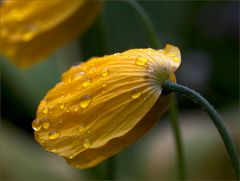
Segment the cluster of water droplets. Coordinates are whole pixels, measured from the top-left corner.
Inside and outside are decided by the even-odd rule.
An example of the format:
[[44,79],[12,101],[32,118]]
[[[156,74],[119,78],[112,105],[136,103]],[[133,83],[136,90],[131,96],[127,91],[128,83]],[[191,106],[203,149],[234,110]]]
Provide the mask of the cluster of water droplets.
[[[101,69],[100,71],[94,68],[90,69],[88,73],[83,72],[83,71],[75,73],[72,77],[68,79],[66,83],[70,83],[74,81],[78,81],[81,80],[80,83],[82,88],[85,88],[89,86],[93,83],[93,79],[89,76],[90,73],[90,75],[94,73],[100,73],[101,77],[104,78],[109,76],[110,75],[110,71],[108,67]],[[49,130],[47,135],[49,140],[54,140],[60,137],[61,135],[61,131],[59,130],[53,130],[48,128],[51,128],[50,123],[47,119],[39,120],[41,119],[37,119],[33,121],[32,125],[33,129],[37,132],[41,130],[42,129],[46,130],[50,129]],[[83,125],[79,125],[78,129],[76,130],[77,134],[80,134],[87,133],[87,137],[83,138],[82,141],[82,145],[85,149],[91,147],[92,143],[90,137],[91,131],[86,129],[87,128]],[[76,112],[82,109],[87,109],[91,103],[93,98],[92,98],[90,94],[85,94],[81,96],[80,100],[79,105],[74,108],[72,112]],[[146,57],[140,56],[135,58],[134,64],[141,67],[146,67],[147,69],[148,60]],[[139,88],[133,88],[130,93],[129,96],[132,100],[135,100],[141,97],[143,94],[142,90]],[[71,112],[66,107],[64,100],[65,96],[63,94],[59,99],[58,103],[61,110],[68,112]],[[44,100],[42,104],[42,111],[43,115],[47,116],[47,114],[50,114],[50,109],[46,101]],[[149,75],[147,74],[142,77],[145,79],[149,79]],[[103,82],[102,86],[103,88],[107,86],[107,84]],[[64,123],[60,119],[59,124],[60,124]],[[146,97],[143,97],[143,100],[146,100]],[[54,148],[54,152],[56,151]]]

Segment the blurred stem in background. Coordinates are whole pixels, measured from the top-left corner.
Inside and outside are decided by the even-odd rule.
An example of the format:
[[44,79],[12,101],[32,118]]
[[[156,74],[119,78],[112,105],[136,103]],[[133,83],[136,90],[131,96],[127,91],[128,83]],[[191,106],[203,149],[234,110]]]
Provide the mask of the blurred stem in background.
[[[181,134],[178,117],[178,111],[176,102],[175,97],[174,97],[170,106],[170,110],[169,111],[171,123],[176,145],[176,150],[178,159],[178,169],[179,179],[181,180],[185,180],[186,178],[186,169],[184,157],[183,145],[182,141]],[[126,0],[126,1],[132,8],[136,14],[142,21],[143,26],[145,30],[149,37],[151,46],[156,49],[160,49],[160,44],[157,33],[152,22],[151,21],[149,17],[143,8],[134,0]]]
[[209,102],[197,92],[187,87],[174,83],[170,81],[165,81],[162,88],[168,92],[176,92],[182,94],[186,96],[201,107],[204,111],[208,113],[209,116],[212,120],[221,136],[226,148],[233,166],[237,179],[239,179],[239,159],[238,152],[227,130],[223,120],[221,117]]
[[[108,53],[109,51],[109,46],[107,32],[107,23],[104,11],[104,9],[99,16],[96,23],[96,26],[99,39],[99,43],[101,48],[100,53],[103,55]],[[116,168],[115,157],[113,156],[107,160],[107,168],[106,172],[105,179],[110,180],[115,180],[116,178]]]
[[177,152],[178,165],[179,173],[178,172],[180,181],[181,180],[185,180],[186,178],[186,174],[185,167],[184,162],[185,164],[185,157],[183,145],[182,141],[182,137],[180,131],[180,125],[179,125],[177,101],[174,94],[169,111],[170,113],[170,117],[172,128],[174,135]]

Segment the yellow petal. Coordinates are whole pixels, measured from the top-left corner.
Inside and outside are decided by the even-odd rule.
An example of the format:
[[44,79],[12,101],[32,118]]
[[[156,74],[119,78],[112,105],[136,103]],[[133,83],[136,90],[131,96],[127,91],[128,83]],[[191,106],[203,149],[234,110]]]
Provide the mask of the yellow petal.
[[172,63],[171,63],[174,70],[175,71],[179,66],[181,62],[181,54],[178,48],[169,44],[167,44],[163,51],[165,52],[167,56],[171,58]]
[[171,95],[167,95],[169,96],[162,96],[160,100],[159,98],[158,100],[152,108],[137,125],[126,134],[124,136],[113,139],[103,146],[103,147],[92,149],[87,150],[82,152],[73,158],[65,158],[68,163],[72,166],[78,168],[83,169],[95,166],[96,165],[104,160],[109,157],[119,152],[123,149],[137,140],[137,139],[145,134],[160,118],[160,117],[167,109],[171,100]]
[[5,0],[1,6],[0,4],[1,27],[0,32],[0,53],[10,58],[15,63],[20,66],[27,66],[37,62],[46,57],[58,48],[69,42],[78,36],[82,35],[92,23],[101,8],[101,2],[97,0],[96,1],[80,0],[74,0],[68,1],[64,0],[52,1],[9,1]]
[[[99,58],[93,58],[86,62],[77,66],[73,67],[62,76],[62,81],[49,91],[38,107],[37,118],[33,123],[33,127],[35,131],[35,136],[38,142],[46,149],[53,152],[70,159],[74,157],[72,164],[82,168],[90,167],[118,152],[142,135],[156,122],[158,117],[166,110],[169,101],[164,101],[164,97],[160,96],[162,90],[161,85],[166,80],[170,80],[175,81],[174,70],[175,64],[171,57],[167,57],[166,53],[148,48],[149,49],[133,49],[122,53],[106,56]],[[76,161],[82,157],[81,154],[92,156],[91,161],[83,160],[84,161],[76,165]],[[123,142],[128,135],[130,135],[129,141]],[[47,120],[50,126],[43,126],[43,121],[46,125]],[[145,126],[148,121],[149,125]]]

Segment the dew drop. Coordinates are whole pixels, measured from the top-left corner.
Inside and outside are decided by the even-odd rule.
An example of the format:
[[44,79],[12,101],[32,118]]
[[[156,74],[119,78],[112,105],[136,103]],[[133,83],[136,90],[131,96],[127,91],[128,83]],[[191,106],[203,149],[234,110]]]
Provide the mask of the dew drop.
[[42,127],[41,122],[39,119],[35,119],[32,123],[32,126],[33,130],[38,131],[40,131]]
[[86,138],[86,139],[83,140],[83,147],[85,148],[89,148],[91,145],[91,141],[90,140]]
[[140,92],[137,88],[135,89],[133,89],[132,92],[131,97],[132,99],[136,99],[140,97],[142,94],[141,90]]
[[92,79],[90,78],[85,78],[82,84],[83,87],[87,87],[92,83]]
[[113,56],[117,56],[121,53],[114,53]]
[[55,149],[53,149],[49,151],[56,153],[54,152],[58,151]]
[[27,41],[31,40],[36,34],[36,33],[38,30],[39,29],[37,25],[35,24],[30,24],[26,26],[25,29],[25,33],[23,33],[22,40]]
[[73,81],[75,81],[80,79],[86,74],[83,72],[79,72],[75,74],[73,78]]
[[47,114],[49,111],[47,106],[45,106],[42,111],[43,111],[44,114]]
[[146,64],[147,60],[147,59],[142,57],[138,57],[135,62],[137,65],[144,66]]
[[85,128],[83,125],[80,125],[78,129],[78,132],[81,133],[82,133]]
[[65,105],[62,103],[60,106],[61,109],[64,109]]
[[44,129],[48,129],[50,126],[50,125],[49,121],[45,120],[46,121],[42,121],[42,126]]
[[75,108],[74,108],[75,113],[76,112],[80,109],[76,106]]
[[109,74],[109,68],[104,68],[102,71],[102,75],[103,77],[107,77]]
[[106,84],[102,84],[102,87],[106,87]]
[[176,62],[180,62],[180,58],[179,57],[175,57],[172,59]]
[[92,74],[97,72],[97,69],[95,68],[91,68],[93,69],[89,69],[91,70],[87,73]]
[[50,131],[48,135],[48,138],[51,139],[55,139],[59,137],[60,136],[60,132],[58,131],[52,130],[54,131]]
[[90,95],[87,94],[81,97],[80,105],[81,107],[82,108],[84,109],[87,108],[91,101],[91,99]]
[[75,157],[72,155],[68,157],[70,158],[68,159],[73,159]]

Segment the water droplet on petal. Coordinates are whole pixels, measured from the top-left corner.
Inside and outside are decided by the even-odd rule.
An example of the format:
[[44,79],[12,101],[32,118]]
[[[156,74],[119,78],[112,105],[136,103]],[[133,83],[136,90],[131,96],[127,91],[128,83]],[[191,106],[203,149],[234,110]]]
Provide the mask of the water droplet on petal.
[[44,129],[48,129],[50,126],[50,124],[48,120],[43,120],[42,122],[42,126]]
[[104,68],[102,71],[102,75],[103,77],[107,77],[109,74],[109,68]]
[[84,109],[87,108],[91,101],[91,99],[90,95],[87,94],[81,97],[80,105],[81,107],[82,108]]
[[80,125],[78,129],[78,132],[81,133],[82,133],[85,128],[83,125]]
[[95,68],[91,68],[88,73],[91,74],[93,74],[97,72],[97,69]]
[[121,53],[114,53],[113,56],[117,56]]
[[49,151],[53,152],[56,152],[58,150],[55,149],[53,149]]
[[75,113],[76,112],[80,109],[76,106],[75,108],[74,108]]
[[83,147],[85,148],[89,148],[91,145],[91,141],[90,140],[86,138],[86,139],[83,140]]
[[64,109],[65,105],[62,103],[60,106],[61,109]]
[[140,92],[139,89],[135,88],[137,89],[133,89],[131,93],[131,97],[132,99],[136,99],[140,97],[142,94],[141,90]]
[[32,123],[32,128],[36,131],[40,131],[42,127],[41,122],[39,119],[35,119]]
[[102,84],[102,87],[106,87],[106,84]]
[[22,40],[27,41],[31,40],[36,34],[36,33],[38,30],[38,26],[35,24],[29,24],[31,25],[27,25],[25,28],[25,33],[23,33]]
[[87,87],[92,83],[92,79],[90,78],[85,78],[82,84],[83,87]]
[[75,74],[73,78],[73,81],[75,81],[80,79],[86,74],[83,72],[79,72]]
[[180,60],[180,58],[179,57],[175,57],[172,59],[176,62],[179,62]]
[[142,57],[138,57],[135,62],[137,65],[144,66],[146,64],[147,60],[146,58]]
[[48,107],[46,106],[45,106],[42,111],[44,114],[47,114],[49,111]]
[[55,139],[59,137],[60,136],[60,132],[58,131],[52,130],[54,131],[50,131],[48,135],[48,138],[51,139]]

